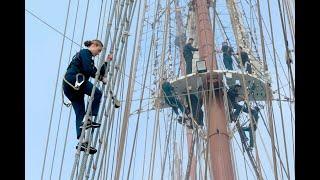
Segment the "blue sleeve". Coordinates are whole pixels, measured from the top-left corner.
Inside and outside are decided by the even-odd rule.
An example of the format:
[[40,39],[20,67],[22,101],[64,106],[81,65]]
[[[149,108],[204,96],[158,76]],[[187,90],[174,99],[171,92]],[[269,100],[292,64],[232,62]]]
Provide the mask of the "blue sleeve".
[[198,51],[198,49],[191,46],[191,44],[187,44],[186,49],[189,51]]
[[195,48],[190,45],[191,52],[192,51],[198,51],[198,48]]
[[85,49],[80,51],[79,56],[81,61],[81,65],[82,73],[87,76],[93,77],[94,78],[95,76],[96,71],[97,73],[97,69],[94,65],[94,61],[92,60],[92,56],[89,51]]

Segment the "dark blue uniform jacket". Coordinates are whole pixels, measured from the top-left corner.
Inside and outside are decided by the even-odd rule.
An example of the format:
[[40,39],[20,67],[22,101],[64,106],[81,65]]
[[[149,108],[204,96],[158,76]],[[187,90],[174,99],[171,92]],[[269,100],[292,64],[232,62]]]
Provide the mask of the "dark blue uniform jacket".
[[[67,69],[67,71],[65,75],[65,79],[69,82],[74,85],[76,80],[76,74],[81,73],[85,76],[85,81],[84,83],[88,81],[90,77],[94,78],[97,71],[97,69],[94,65],[94,61],[92,58],[93,56],[91,52],[87,49],[81,49],[72,59],[72,60]],[[100,76],[104,76],[107,63],[105,63],[101,68],[100,72]],[[78,81],[82,81],[81,77],[80,75]]]

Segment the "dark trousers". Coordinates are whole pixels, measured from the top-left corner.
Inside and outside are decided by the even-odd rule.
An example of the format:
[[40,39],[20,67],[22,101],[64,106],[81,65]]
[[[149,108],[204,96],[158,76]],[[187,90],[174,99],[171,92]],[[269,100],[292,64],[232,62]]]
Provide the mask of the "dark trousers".
[[232,104],[233,108],[234,110],[235,108],[234,117],[236,119],[237,119],[242,109],[242,111],[248,113],[248,109],[247,108],[242,106],[243,105],[239,105],[239,104],[235,102],[235,103]]
[[[83,84],[78,91],[75,90],[67,84],[65,82],[63,85],[64,92],[67,97],[72,103],[73,108],[76,115],[76,127],[77,139],[79,139],[81,134],[80,126],[82,122],[86,112],[85,109],[84,94],[90,96],[93,88],[93,84],[92,83],[88,81]],[[99,110],[99,106],[102,95],[101,91],[97,88],[95,90],[93,102],[92,101],[91,114],[93,116],[97,116]]]
[[239,104],[236,102],[231,102],[231,107],[229,104],[229,111],[232,112],[234,108],[235,110],[235,112],[234,113],[230,113],[230,114],[231,118],[230,116],[231,121],[236,121],[241,111],[247,113],[248,113],[248,109],[246,105],[243,106]]
[[185,57],[186,63],[186,75],[189,74],[193,73],[192,72],[192,57]]
[[223,56],[223,62],[225,66],[226,69],[229,70],[233,70],[232,59],[231,57],[227,56]]
[[246,69],[247,73],[252,74],[252,68],[250,63],[247,63],[246,65]]
[[197,115],[196,113],[197,119],[197,121],[200,126],[203,126],[204,125],[203,120],[204,114],[200,106],[198,110],[197,111]]
[[253,133],[251,129],[251,126],[247,126],[249,127],[242,127],[242,130],[244,134],[244,137],[246,137],[245,131],[248,131],[249,133],[250,142],[248,143],[250,143],[250,147],[254,148],[252,147],[254,146],[253,139]]
[[[201,105],[198,98],[195,94],[190,94],[190,96],[192,111],[193,115],[199,125],[203,126],[203,112],[201,108],[202,107],[202,103]],[[186,99],[188,103],[188,107],[189,105],[189,99],[187,95],[186,98]]]
[[169,94],[164,94],[166,95],[165,100],[166,103],[171,107],[172,107],[172,108],[176,115],[180,115],[179,114],[178,110],[179,108],[182,113],[185,112],[185,108],[184,107],[178,99],[170,93],[171,94],[167,93]]
[[[253,131],[256,131],[257,127],[256,123],[257,123],[259,117],[258,115],[258,111],[254,109],[251,109],[251,113],[253,117],[252,122],[253,120],[253,128],[254,128],[252,132],[251,124],[250,122],[248,127],[242,127],[243,132],[245,137],[246,137],[245,132],[246,131],[250,132],[249,133],[250,141],[250,147],[254,148],[253,147],[254,144],[253,139]],[[246,110],[248,110],[247,107]]]

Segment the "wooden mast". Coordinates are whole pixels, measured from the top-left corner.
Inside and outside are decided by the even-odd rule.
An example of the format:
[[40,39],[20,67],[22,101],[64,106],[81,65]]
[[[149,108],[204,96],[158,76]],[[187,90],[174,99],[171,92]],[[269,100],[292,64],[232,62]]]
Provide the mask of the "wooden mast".
[[[209,139],[209,150],[210,154],[213,179],[218,180],[234,180],[234,174],[232,164],[229,140],[229,137],[227,129],[228,122],[225,113],[225,109],[223,99],[223,91],[218,87],[222,83],[216,83],[214,88],[219,88],[214,94],[210,96],[211,91],[205,95],[208,103],[204,106],[207,112],[207,121],[210,121],[208,129]],[[199,44],[199,55],[200,59],[205,60],[207,68],[209,71],[217,69],[217,65],[216,60],[213,54],[214,47],[212,26],[209,20],[209,15],[208,4],[207,0],[193,0],[194,6],[197,17],[196,19],[198,36]]]

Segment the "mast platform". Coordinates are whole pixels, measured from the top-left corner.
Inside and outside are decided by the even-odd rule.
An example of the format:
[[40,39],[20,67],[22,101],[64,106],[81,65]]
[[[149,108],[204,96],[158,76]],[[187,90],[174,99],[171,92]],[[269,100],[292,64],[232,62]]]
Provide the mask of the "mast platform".
[[[211,76],[214,82],[222,82],[223,77],[227,78],[226,79],[227,87],[237,84],[243,85],[242,75],[244,75],[244,79],[245,79],[248,92],[252,92],[249,95],[249,101],[265,101],[266,99],[265,81],[263,79],[259,78],[255,75],[239,72],[241,71],[221,70],[212,70],[214,71],[209,71],[202,73],[193,73],[183,76],[181,76],[169,82],[174,88],[174,90],[177,96],[180,96],[181,100],[183,99],[183,103],[185,98],[182,97],[187,94],[187,86],[190,94],[196,93],[200,90],[198,89],[207,90],[201,87],[205,87],[203,83],[209,82],[210,76]],[[165,102],[163,97],[163,93],[161,91],[160,97],[162,97],[155,100],[155,107],[160,109],[169,107]],[[239,94],[244,96],[244,91],[242,87]]]

